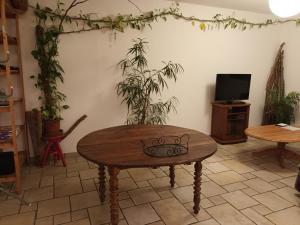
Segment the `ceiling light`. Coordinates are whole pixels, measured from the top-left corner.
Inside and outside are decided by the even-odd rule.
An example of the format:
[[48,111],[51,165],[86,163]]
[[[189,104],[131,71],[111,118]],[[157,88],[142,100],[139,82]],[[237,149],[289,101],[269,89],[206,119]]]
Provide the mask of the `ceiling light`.
[[293,16],[299,13],[300,13],[300,0],[269,0],[269,6],[272,12],[276,15],[284,18]]

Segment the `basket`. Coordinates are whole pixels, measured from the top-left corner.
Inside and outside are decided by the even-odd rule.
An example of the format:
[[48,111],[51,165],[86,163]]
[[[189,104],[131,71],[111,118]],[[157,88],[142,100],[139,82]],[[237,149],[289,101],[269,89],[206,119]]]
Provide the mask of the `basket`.
[[164,136],[157,138],[153,138],[142,140],[141,141],[143,148],[144,153],[152,157],[171,157],[186,154],[188,153],[189,134],[185,134],[181,136]]

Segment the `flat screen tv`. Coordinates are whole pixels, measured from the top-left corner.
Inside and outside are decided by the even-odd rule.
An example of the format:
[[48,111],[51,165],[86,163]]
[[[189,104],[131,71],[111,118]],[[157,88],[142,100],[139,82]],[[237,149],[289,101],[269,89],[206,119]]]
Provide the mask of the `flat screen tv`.
[[217,74],[216,81],[215,97],[215,101],[220,101],[231,102],[239,100],[245,100],[249,99],[249,95],[251,78],[251,74]]

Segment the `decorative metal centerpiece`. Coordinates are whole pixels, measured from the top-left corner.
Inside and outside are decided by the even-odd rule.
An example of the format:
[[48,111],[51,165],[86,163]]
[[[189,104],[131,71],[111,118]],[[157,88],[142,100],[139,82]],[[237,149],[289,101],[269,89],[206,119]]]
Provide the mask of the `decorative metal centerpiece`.
[[150,156],[155,157],[169,157],[176,156],[188,153],[189,134],[185,134],[181,136],[164,136],[157,138],[152,138],[144,140],[141,141],[143,146],[144,153]]

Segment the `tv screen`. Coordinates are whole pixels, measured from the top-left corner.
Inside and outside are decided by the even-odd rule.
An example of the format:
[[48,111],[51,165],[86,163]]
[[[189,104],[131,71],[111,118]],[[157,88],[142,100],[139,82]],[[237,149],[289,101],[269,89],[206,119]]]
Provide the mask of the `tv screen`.
[[249,99],[249,94],[251,78],[251,74],[217,74],[216,80],[215,101],[228,101],[241,100],[245,100]]

